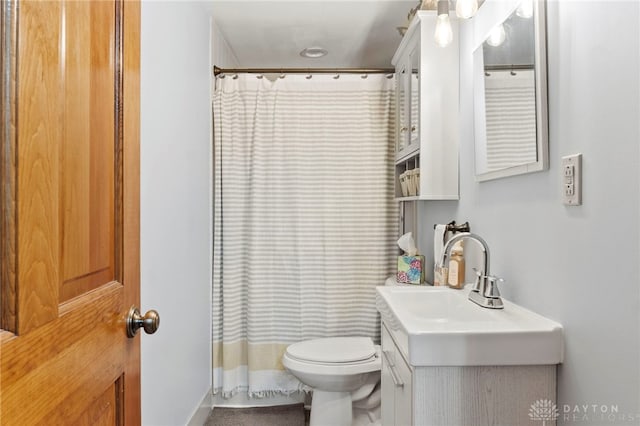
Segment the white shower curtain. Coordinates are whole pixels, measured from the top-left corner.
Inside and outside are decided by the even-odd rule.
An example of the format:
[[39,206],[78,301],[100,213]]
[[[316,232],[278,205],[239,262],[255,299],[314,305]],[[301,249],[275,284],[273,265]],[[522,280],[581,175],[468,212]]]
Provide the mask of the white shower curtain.
[[303,386],[283,369],[281,358],[287,345],[306,339],[334,336],[368,336],[379,339],[379,322],[375,307],[375,290],[393,270],[396,251],[397,222],[393,172],[393,80],[383,75],[341,75],[337,79],[330,75],[291,75],[271,81],[251,74],[216,80],[213,105],[214,110],[215,180],[214,192],[213,365],[214,392],[227,396],[246,391],[251,397],[298,391]]

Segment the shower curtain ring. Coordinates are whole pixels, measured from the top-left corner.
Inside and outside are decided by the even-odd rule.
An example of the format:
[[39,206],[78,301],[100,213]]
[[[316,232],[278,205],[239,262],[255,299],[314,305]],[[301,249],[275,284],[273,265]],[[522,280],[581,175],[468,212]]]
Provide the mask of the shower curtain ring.
[[333,77],[333,79],[337,79],[336,80],[340,78],[340,76],[341,75],[337,74]]
[[362,80],[363,79],[367,79],[368,78],[368,74],[365,74],[361,75]]
[[238,75],[236,74],[232,77],[234,80],[238,79]]
[[259,74],[255,77],[258,79],[262,79],[264,76],[261,74]]
[[306,76],[306,79],[311,79],[313,77],[312,74],[310,74]]
[[227,76],[226,75],[222,73],[217,76],[221,79],[223,79]]

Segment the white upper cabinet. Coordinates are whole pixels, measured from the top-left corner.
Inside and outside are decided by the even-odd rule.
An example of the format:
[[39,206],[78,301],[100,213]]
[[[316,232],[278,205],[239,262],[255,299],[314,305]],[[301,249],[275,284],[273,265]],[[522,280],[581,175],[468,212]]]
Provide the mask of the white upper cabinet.
[[396,114],[396,197],[400,200],[454,200],[459,198],[458,171],[459,120],[459,46],[458,21],[452,16],[453,41],[446,48],[439,47],[433,39],[437,17],[434,11],[418,11],[393,58],[392,62],[396,70],[397,109]]

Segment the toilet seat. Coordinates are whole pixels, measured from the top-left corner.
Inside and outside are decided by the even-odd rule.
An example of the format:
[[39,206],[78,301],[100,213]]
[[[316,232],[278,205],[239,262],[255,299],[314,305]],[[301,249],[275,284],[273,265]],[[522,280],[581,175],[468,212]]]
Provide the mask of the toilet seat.
[[371,359],[375,354],[375,348],[371,338],[365,337],[334,337],[332,338],[321,338],[304,341],[290,345],[285,351],[291,356],[300,360],[307,360],[312,362],[327,363],[343,363],[365,361]]
[[370,338],[357,338],[337,338],[315,339],[294,344],[288,347],[283,357],[283,364],[286,368],[310,374],[331,375],[352,375],[381,370],[380,346],[374,344]]

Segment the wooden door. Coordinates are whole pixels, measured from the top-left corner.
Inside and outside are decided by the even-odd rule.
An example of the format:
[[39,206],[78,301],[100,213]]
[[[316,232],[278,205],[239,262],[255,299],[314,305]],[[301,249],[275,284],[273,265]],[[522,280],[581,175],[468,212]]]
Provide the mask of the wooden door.
[[0,425],[103,425],[140,423],[139,337],[128,339],[124,319],[129,307],[139,302],[139,42],[140,6],[137,0],[22,0],[4,0],[2,4],[2,126],[0,213],[1,224],[0,349]]

